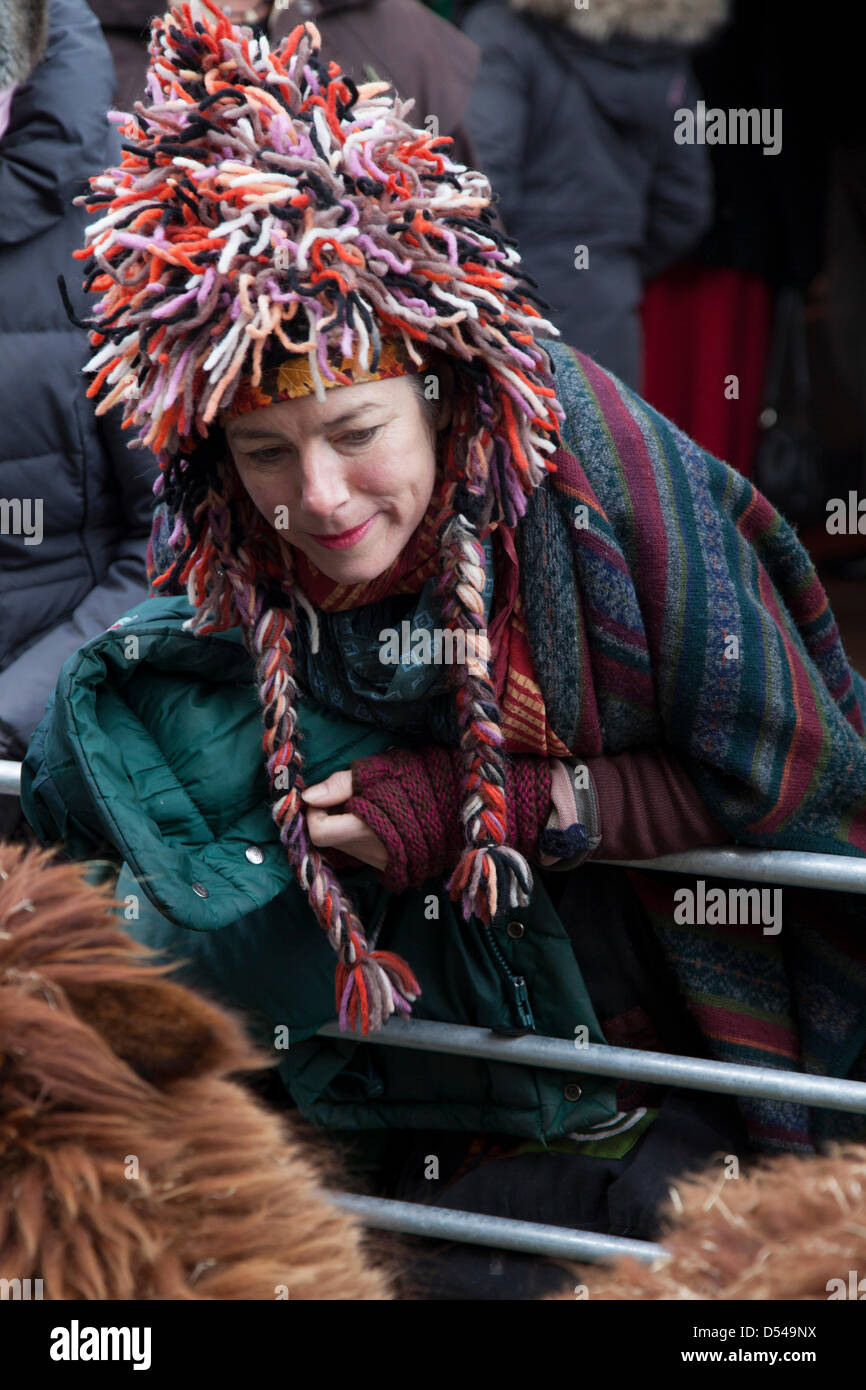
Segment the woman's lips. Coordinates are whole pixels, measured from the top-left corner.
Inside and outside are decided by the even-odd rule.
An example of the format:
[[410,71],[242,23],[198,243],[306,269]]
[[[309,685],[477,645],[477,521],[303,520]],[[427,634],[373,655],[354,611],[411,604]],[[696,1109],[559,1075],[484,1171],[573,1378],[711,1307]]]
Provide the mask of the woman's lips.
[[353,546],[366,534],[378,514],[374,513],[369,519],[357,527],[345,532],[332,535],[317,535],[309,533],[316,542],[330,549],[341,549]]

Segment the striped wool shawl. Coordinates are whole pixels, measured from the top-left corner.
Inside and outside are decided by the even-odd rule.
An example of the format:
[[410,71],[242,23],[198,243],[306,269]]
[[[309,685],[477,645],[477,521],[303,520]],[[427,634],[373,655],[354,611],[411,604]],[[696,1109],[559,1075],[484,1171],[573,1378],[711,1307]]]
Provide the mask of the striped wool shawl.
[[[557,736],[575,753],[589,755],[663,744],[678,753],[711,813],[742,845],[866,855],[866,682],[850,668],[825,591],[793,529],[749,481],[702,449],[625,387],[580,354],[558,345],[553,348],[557,394],[567,414],[555,474],[535,493],[515,539],[536,693]],[[866,951],[863,900],[856,895],[784,889],[782,932],[767,936],[760,925],[679,925],[674,918],[674,891],[690,884],[686,875],[630,873],[712,1056],[724,1060],[843,1076],[859,1074],[866,1040]],[[742,1104],[753,1143],[767,1150],[809,1151],[822,1136],[857,1132],[861,1118],[760,1099]]]

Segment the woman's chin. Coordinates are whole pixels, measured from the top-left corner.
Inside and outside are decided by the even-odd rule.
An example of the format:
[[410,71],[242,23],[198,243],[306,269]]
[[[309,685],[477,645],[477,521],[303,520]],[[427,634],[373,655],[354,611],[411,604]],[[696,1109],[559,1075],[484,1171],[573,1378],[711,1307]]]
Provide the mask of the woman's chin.
[[334,580],[347,585],[369,582],[379,577],[393,562],[401,552],[400,545],[385,547],[381,545],[373,546],[368,554],[361,553],[366,549],[362,543],[356,547],[344,550],[337,550],[313,543],[304,544],[303,550],[319,571]]

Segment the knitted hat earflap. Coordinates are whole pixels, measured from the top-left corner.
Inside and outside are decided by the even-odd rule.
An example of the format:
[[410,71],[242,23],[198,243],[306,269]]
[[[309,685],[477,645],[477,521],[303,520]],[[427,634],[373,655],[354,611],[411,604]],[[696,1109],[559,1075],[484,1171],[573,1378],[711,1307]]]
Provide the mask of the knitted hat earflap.
[[532,874],[526,859],[506,842],[505,763],[504,741],[497,702],[490,677],[482,594],[484,583],[484,555],[475,526],[459,511],[446,525],[442,536],[443,560],[441,602],[446,625],[480,634],[482,639],[466,644],[467,658],[463,679],[455,692],[461,745],[464,757],[464,795],[462,818],[466,847],[447,885],[451,899],[460,901],[464,917],[474,916],[489,924],[501,907],[518,908],[528,903],[532,886]]

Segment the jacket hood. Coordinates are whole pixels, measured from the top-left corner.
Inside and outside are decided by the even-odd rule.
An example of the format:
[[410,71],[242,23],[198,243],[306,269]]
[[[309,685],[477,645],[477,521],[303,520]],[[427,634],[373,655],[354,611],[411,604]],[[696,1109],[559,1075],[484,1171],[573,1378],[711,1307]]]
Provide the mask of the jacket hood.
[[508,0],[512,9],[530,13],[563,26],[572,32],[590,41],[605,42],[615,37],[635,39],[644,42],[662,42],[690,45],[702,43],[728,20],[731,0],[587,0],[585,8],[575,8],[575,0]]
[[25,82],[39,61],[45,48],[47,35],[47,0],[3,0],[0,10],[0,89]]

